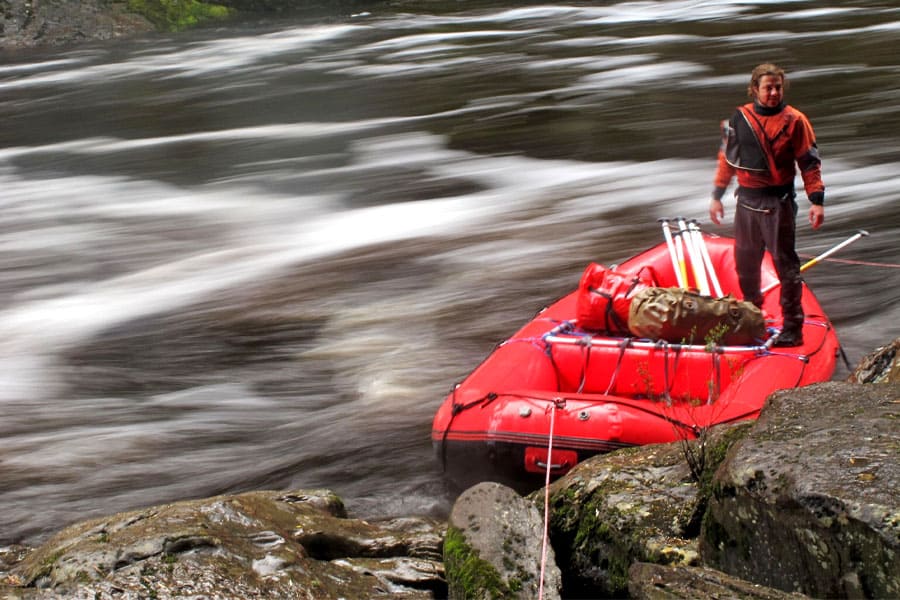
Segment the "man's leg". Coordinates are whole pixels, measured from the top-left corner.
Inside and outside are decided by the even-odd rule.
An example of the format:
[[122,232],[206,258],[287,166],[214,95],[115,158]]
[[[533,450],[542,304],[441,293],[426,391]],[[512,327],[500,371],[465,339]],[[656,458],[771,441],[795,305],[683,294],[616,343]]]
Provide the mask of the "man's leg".
[[734,254],[739,283],[744,299],[760,307],[762,303],[762,296],[760,288],[761,264],[765,249],[765,241],[761,234],[759,219],[766,215],[745,205],[739,200],[735,212],[734,222],[735,232],[735,243]]
[[797,345],[802,342],[802,328],[804,320],[804,313],[802,305],[802,280],[800,270],[800,260],[795,248],[795,222],[797,206],[793,200],[786,200],[781,202],[773,214],[772,225],[768,230],[767,244],[772,254],[781,285],[780,301],[783,319],[782,343],[787,343],[790,336]]

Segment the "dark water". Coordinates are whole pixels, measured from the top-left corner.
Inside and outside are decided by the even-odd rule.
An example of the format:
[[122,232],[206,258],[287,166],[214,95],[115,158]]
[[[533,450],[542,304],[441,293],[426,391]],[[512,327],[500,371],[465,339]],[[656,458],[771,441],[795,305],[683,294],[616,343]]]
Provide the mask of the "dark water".
[[742,100],[749,70],[760,61],[780,61],[792,78],[788,100],[809,114],[817,130],[828,187],[826,226],[815,233],[801,220],[798,249],[813,256],[864,228],[872,233],[829,262],[811,268],[806,277],[832,318],[851,363],[900,334],[898,249],[900,145],[900,10],[887,2],[767,3],[668,1],[587,6],[426,4],[317,21],[287,22],[0,58],[0,542],[36,542],[74,520],[167,501],[256,488],[327,487],[342,495],[357,516],[445,514],[451,501],[429,447],[430,420],[444,394],[501,340],[547,303],[573,287],[591,260],[611,264],[661,240],[658,216],[705,217],[720,121]]

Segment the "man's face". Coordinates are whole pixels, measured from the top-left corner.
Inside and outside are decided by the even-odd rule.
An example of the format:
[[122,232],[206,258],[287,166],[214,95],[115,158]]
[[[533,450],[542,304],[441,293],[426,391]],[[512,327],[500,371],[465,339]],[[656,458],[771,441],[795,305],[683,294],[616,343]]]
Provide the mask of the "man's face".
[[783,98],[783,78],[779,76],[765,75],[760,78],[758,86],[756,89],[757,97],[757,101],[763,106],[773,108],[777,107],[781,102]]

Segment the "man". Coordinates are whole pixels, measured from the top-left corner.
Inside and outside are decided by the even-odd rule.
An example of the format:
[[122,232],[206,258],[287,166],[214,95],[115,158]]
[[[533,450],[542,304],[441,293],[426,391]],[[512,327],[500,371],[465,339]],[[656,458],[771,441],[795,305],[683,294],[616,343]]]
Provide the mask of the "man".
[[752,102],[739,107],[729,121],[723,123],[723,143],[718,155],[718,166],[714,181],[715,187],[709,209],[710,219],[719,225],[724,217],[722,197],[733,176],[737,174],[736,207],[734,220],[736,269],[744,299],[760,306],[763,300],[760,288],[760,265],[766,249],[770,250],[781,285],[780,301],[784,326],[773,345],[786,347],[801,345],[804,315],[801,303],[802,287],[799,258],[795,249],[795,219],[798,208],[795,198],[794,181],[798,166],[810,205],[808,217],[813,229],[818,229],[824,221],[824,187],[821,177],[821,163],[812,126],[806,116],[798,110],[784,103],[786,76],[781,68],[772,64],[761,64],[753,70],[748,90]]

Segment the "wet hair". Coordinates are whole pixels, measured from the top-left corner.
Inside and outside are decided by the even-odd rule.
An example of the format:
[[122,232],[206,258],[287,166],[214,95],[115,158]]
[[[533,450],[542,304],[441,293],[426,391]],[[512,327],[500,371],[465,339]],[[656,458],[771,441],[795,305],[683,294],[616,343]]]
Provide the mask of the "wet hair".
[[751,74],[751,79],[747,89],[748,97],[756,99],[756,91],[759,85],[761,78],[768,75],[771,76],[781,77],[785,91],[788,85],[787,78],[784,70],[780,67],[771,63],[763,63],[754,68]]

